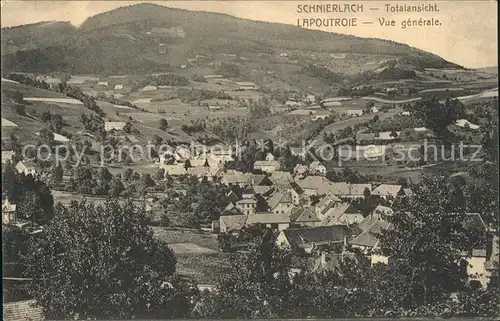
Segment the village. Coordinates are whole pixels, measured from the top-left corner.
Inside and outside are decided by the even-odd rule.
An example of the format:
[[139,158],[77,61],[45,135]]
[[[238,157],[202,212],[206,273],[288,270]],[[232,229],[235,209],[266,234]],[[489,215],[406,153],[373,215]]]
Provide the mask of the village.
[[[78,28],[60,21],[2,28],[2,45],[8,52],[2,55],[2,146],[3,312],[5,320],[84,319],[350,318],[369,317],[490,317],[498,304],[499,249],[497,180],[498,122],[498,71],[485,68],[467,68],[407,44],[236,18],[229,15],[169,8],[155,4],[136,4],[91,16]],[[318,5],[297,5],[305,12],[320,10]],[[348,5],[363,12],[362,5]]]

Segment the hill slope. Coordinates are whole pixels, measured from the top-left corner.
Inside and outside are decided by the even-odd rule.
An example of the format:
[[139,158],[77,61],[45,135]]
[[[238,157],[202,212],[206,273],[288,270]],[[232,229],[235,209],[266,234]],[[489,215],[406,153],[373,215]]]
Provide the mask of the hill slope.
[[458,67],[439,57],[405,45],[385,40],[361,38],[350,36],[304,29],[290,25],[252,21],[221,14],[174,9],[152,4],[140,4],[120,8],[89,18],[77,29],[62,23],[43,23],[13,28],[2,28],[3,70],[36,72],[57,71],[106,74],[119,73],[146,73],[159,70],[170,70],[169,65],[177,65],[198,54],[209,55],[221,53],[229,53],[239,55],[278,54],[282,51],[315,52],[332,53],[338,52],[364,54],[389,55],[397,57],[410,57],[420,66],[431,68]]

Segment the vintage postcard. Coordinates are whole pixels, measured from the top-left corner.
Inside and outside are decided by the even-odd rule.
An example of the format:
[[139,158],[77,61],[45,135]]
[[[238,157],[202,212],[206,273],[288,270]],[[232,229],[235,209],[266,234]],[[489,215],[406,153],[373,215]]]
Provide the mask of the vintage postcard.
[[283,319],[480,317],[499,318],[498,141],[498,18],[496,1],[392,1],[6,1],[1,2],[1,92],[3,320],[201,319]]

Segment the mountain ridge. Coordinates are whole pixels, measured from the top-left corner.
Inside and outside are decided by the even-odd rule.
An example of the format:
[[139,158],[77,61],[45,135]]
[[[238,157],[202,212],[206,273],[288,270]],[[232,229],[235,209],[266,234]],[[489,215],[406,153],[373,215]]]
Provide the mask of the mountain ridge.
[[[373,38],[363,38],[330,32],[306,29],[291,25],[238,18],[226,14],[184,10],[146,3],[117,8],[88,18],[77,28],[66,22],[39,23],[2,29],[2,52],[3,68],[14,71],[30,70],[44,72],[55,68],[55,71],[104,73],[107,65],[110,72],[134,72],[145,73],[160,69],[169,69],[171,64],[178,65],[199,53],[215,54],[228,53],[243,55],[264,53],[275,54],[285,50],[307,53],[313,52],[324,53],[346,53],[380,55],[388,55],[396,57],[412,57],[420,61],[417,67],[446,68],[461,68],[436,55],[408,45],[392,41]],[[166,52],[160,52],[157,47],[163,44]],[[45,65],[37,66],[35,62],[49,61]],[[61,62],[59,68],[57,61]]]

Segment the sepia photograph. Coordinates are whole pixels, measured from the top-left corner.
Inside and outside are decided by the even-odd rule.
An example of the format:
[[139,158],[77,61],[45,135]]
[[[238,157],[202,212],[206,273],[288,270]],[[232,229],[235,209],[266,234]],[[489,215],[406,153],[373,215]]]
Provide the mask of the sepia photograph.
[[498,91],[498,2],[493,0],[346,1],[70,1],[1,0],[1,93],[3,321],[73,320],[346,319],[464,320],[469,319],[500,320],[499,248]]

